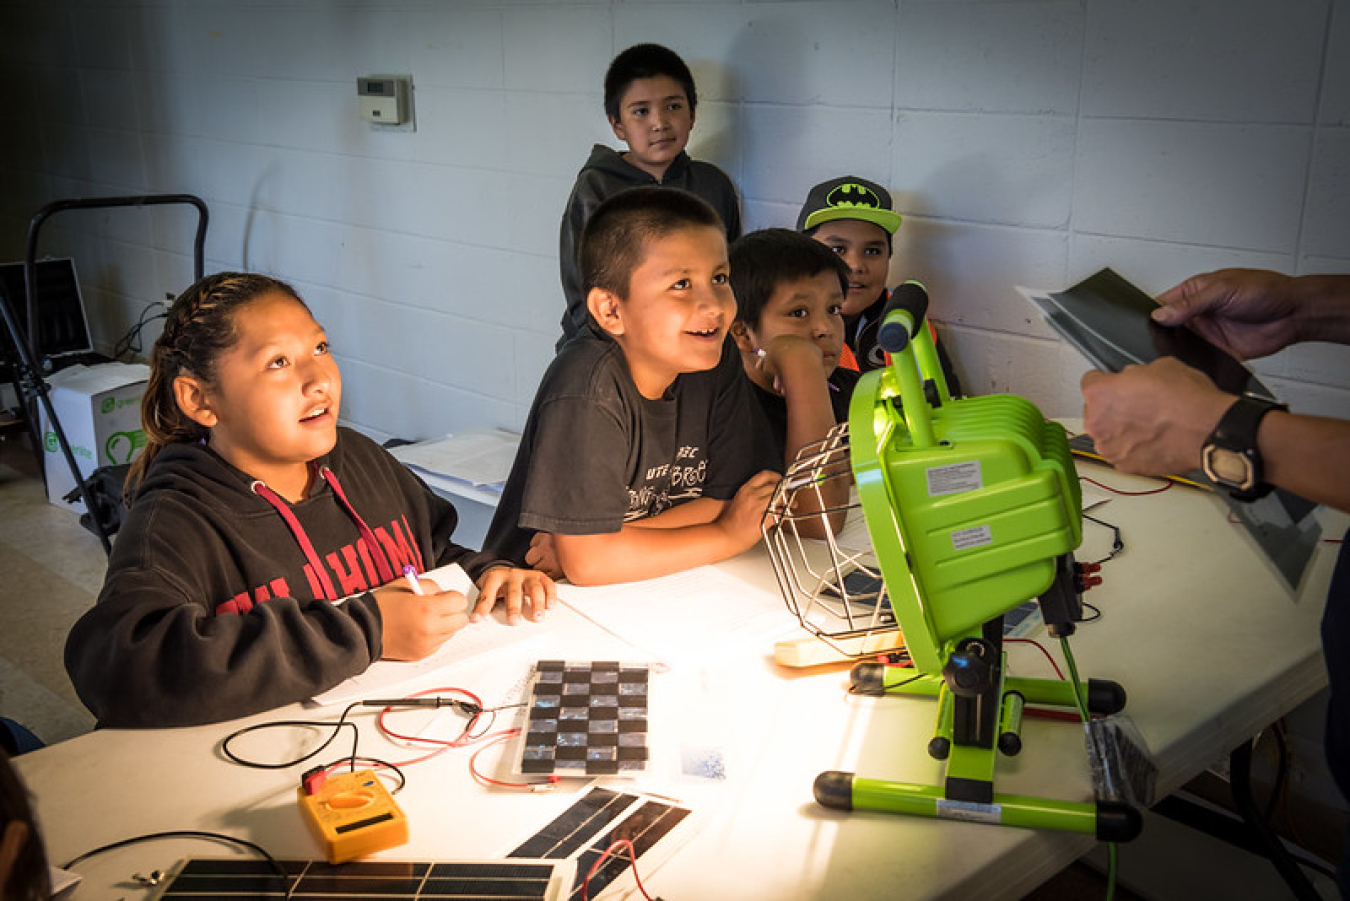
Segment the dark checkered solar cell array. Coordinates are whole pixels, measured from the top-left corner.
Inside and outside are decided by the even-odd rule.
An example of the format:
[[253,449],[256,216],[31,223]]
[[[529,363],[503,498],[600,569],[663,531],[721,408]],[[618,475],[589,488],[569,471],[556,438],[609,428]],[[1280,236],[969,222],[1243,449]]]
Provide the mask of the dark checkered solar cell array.
[[358,861],[335,865],[320,861],[284,860],[278,862],[287,875],[285,879],[265,860],[239,858],[235,859],[191,859],[169,885],[159,901],[228,901],[285,899],[287,884],[294,882],[293,900],[302,901],[354,901],[358,899],[381,899],[385,901],[466,901],[470,899],[499,899],[512,901],[545,898],[556,867],[551,862],[503,861],[449,863],[386,861]]
[[649,760],[647,743],[649,668],[645,665],[627,665],[612,661],[576,662],[550,660],[538,662],[531,692],[529,715],[519,769],[524,775],[548,774],[596,776],[645,772]]
[[[561,859],[575,856],[577,869],[569,900],[577,901],[582,898],[585,877],[605,850],[621,839],[631,841],[638,860],[690,813],[688,808],[646,797],[595,787],[535,835],[510,853],[508,857]],[[590,879],[586,894],[593,898],[633,864],[625,848],[607,859]]]

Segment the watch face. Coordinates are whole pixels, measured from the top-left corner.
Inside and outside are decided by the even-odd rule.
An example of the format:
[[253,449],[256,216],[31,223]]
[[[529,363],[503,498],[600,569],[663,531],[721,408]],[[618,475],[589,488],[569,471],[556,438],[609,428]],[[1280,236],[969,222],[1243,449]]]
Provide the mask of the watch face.
[[1211,478],[1220,484],[1245,490],[1251,487],[1254,481],[1251,463],[1244,454],[1230,449],[1216,446],[1209,446],[1204,449],[1204,469]]

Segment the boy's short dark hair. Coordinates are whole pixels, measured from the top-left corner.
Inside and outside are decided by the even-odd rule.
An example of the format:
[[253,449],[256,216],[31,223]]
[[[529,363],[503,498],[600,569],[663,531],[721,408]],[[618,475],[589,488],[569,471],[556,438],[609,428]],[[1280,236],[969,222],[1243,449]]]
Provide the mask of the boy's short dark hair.
[[639,79],[666,76],[680,83],[685,91],[691,113],[696,109],[697,97],[692,74],[680,56],[666,47],[650,42],[629,47],[614,58],[607,71],[604,83],[604,108],[607,116],[612,119],[619,119],[619,105],[624,93],[633,82]]
[[623,190],[601,203],[591,215],[583,230],[578,253],[584,293],[596,286],[613,292],[622,298],[627,299],[632,274],[644,261],[648,242],[687,228],[709,227],[724,233],[725,227],[720,217],[710,204],[690,192],[670,187],[643,186]]
[[847,294],[849,274],[846,264],[832,249],[805,234],[783,228],[769,228],[747,234],[733,243],[730,249],[730,281],[738,306],[737,319],[757,328],[764,308],[779,285],[786,282],[812,278],[823,272],[832,272],[838,275],[843,293]]

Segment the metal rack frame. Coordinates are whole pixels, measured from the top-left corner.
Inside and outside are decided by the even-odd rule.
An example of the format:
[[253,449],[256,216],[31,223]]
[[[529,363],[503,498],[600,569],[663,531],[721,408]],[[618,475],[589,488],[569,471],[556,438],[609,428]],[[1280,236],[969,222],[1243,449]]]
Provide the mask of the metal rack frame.
[[111,554],[110,537],[93,501],[86,479],[82,476],[61,424],[48,395],[49,389],[38,363],[40,321],[38,315],[40,299],[37,294],[35,273],[39,235],[42,225],[55,214],[72,210],[176,204],[190,204],[199,212],[194,242],[194,281],[202,279],[204,272],[204,245],[209,216],[205,201],[191,194],[160,194],[60,200],[48,204],[39,210],[30,221],[27,236],[24,265],[27,318],[34,335],[25,334],[7,300],[0,296],[0,310],[16,350],[14,383],[45,484],[46,478],[43,463],[43,441],[37,418],[37,405],[41,404],[88,511],[90,522],[106,553]]

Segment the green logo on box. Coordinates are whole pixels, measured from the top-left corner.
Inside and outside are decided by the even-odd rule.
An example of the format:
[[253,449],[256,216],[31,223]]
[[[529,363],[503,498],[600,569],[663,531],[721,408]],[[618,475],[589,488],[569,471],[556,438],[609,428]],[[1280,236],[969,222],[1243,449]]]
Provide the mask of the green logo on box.
[[104,398],[101,404],[101,413],[106,414],[113,412],[117,406],[117,401],[115,397],[110,396]]
[[104,445],[104,451],[106,458],[115,464],[129,463],[137,450],[145,446],[147,440],[143,430],[138,429],[127,432],[116,432],[110,435]]
[[[54,454],[60,452],[60,444],[53,429],[45,432],[43,441],[45,452]],[[91,456],[90,449],[82,445],[72,445],[70,448],[72,455],[79,457],[83,457],[87,459]],[[144,444],[145,440],[142,433],[141,443]]]

